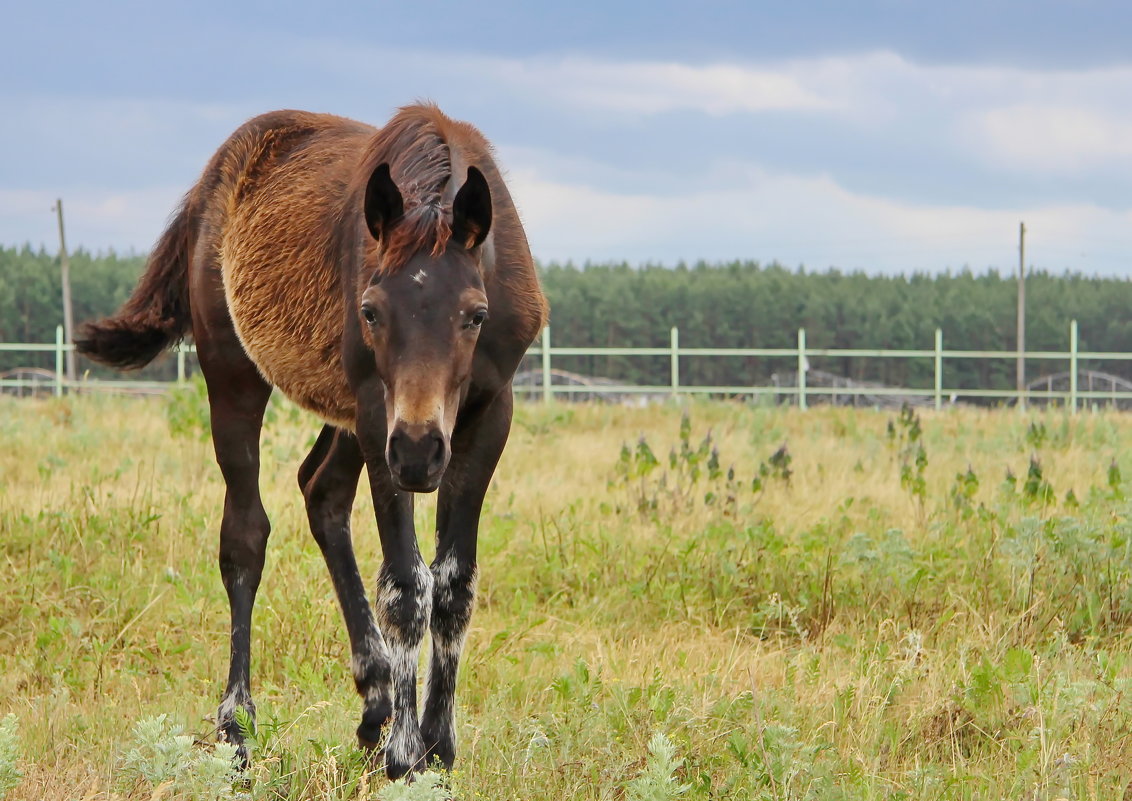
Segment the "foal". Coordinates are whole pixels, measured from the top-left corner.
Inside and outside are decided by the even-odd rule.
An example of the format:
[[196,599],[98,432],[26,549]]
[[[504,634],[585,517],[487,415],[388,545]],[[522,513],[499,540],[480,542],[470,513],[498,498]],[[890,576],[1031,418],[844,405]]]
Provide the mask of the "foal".
[[[508,435],[512,414],[512,377],[525,351],[546,322],[547,309],[521,222],[485,139],[473,126],[449,119],[431,104],[404,107],[380,130],[339,117],[293,111],[272,112],[245,123],[217,151],[158,242],[135,292],[114,317],[86,325],[76,342],[80,353],[119,368],[139,368],[185,336],[192,335],[208,390],[215,455],[226,485],[218,562],[231,607],[231,664],[218,718],[220,731],[246,754],[234,710],[256,711],[250,692],[250,624],[270,527],[258,490],[259,438],[264,410],[273,387],[326,421],[298,475],[312,533],[325,557],[349,632],[354,682],[364,702],[358,741],[371,750],[383,742],[387,774],[393,779],[437,760],[450,769],[455,756],[454,683],[475,595],[477,530],[483,499]],[[349,516],[363,466],[367,469],[383,555],[372,611],[355,562]],[[436,558],[429,568],[420,555],[413,520],[413,493],[438,491]],[[418,723],[415,672],[425,629],[431,630],[431,652],[423,714]]]

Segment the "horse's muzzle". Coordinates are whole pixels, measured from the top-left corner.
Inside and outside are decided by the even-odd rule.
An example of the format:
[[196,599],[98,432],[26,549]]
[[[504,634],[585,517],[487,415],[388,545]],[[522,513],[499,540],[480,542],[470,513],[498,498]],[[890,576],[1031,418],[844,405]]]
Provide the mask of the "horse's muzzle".
[[402,490],[414,492],[432,492],[437,489],[449,459],[449,448],[443,433],[436,427],[424,425],[406,425],[398,424],[390,435],[387,444],[386,458],[393,480]]

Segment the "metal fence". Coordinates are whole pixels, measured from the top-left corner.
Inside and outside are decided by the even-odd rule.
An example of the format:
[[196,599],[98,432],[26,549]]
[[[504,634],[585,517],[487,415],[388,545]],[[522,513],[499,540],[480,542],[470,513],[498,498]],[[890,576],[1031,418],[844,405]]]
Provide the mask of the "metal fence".
[[[948,388],[944,380],[948,360],[1015,359],[1018,351],[944,350],[942,330],[936,329],[933,349],[893,350],[808,348],[805,329],[799,329],[795,348],[733,348],[725,349],[680,347],[678,329],[672,328],[669,346],[648,348],[578,347],[553,347],[549,326],[527,354],[538,366],[522,392],[549,403],[556,397],[669,396],[687,395],[765,398],[793,403],[802,409],[833,396],[868,398],[915,398],[937,410],[959,397],[1020,403],[1032,402],[1061,403],[1074,412],[1084,405],[1100,403],[1132,403],[1132,385],[1118,389],[1116,383],[1103,390],[1079,386],[1079,364],[1085,360],[1132,361],[1132,353],[1087,352],[1078,350],[1078,328],[1075,319],[1069,326],[1069,350],[1026,352],[1027,361],[1059,362],[1067,368],[1068,380],[1065,389],[1054,389],[1051,381],[1045,389]],[[934,383],[930,388],[892,387],[856,385],[816,386],[807,380],[810,358],[840,357],[932,360]],[[670,381],[665,385],[636,385],[606,382],[554,384],[553,358],[571,356],[668,357]],[[798,366],[789,384],[716,386],[688,385],[681,383],[681,364],[684,359],[764,357],[786,358]],[[46,390],[60,396],[67,391],[159,391],[186,380],[186,356],[193,352],[192,345],[182,345],[174,351],[177,362],[177,382],[85,378],[70,383],[65,376],[65,354],[75,346],[64,341],[61,325],[52,344],[0,343],[0,352],[55,353],[55,369]],[[44,389],[44,380],[0,377],[0,391],[30,387]]]

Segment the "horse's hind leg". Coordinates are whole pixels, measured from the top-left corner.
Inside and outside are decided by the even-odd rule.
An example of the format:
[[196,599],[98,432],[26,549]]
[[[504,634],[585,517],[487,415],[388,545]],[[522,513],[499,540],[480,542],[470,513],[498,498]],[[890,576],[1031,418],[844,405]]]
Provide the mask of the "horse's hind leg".
[[236,709],[243,708],[254,718],[255,710],[250,691],[250,634],[252,610],[261,577],[270,525],[262,503],[259,488],[259,440],[263,414],[272,390],[245,355],[234,334],[197,336],[198,355],[208,388],[211,416],[212,435],[217,462],[222,472],[226,489],[220,536],[219,563],[222,579],[229,599],[231,615],[230,666],[227,684],[218,712],[218,731],[229,741],[240,745],[240,758],[246,761],[243,737],[236,719]]
[[375,748],[392,712],[390,693],[390,666],[387,648],[376,625],[357,566],[350,533],[350,514],[364,460],[356,438],[348,432],[326,425],[299,471],[299,483],[304,495],[311,531],[325,558],[344,616],[351,645],[351,665],[357,690],[363,699],[363,717],[357,731],[359,742],[363,747]]

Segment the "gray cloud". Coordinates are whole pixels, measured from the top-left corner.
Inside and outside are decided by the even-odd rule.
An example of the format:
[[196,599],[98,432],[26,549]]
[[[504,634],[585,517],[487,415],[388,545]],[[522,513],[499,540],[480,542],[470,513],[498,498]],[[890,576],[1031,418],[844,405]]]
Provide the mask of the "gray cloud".
[[52,241],[44,204],[57,194],[67,197],[76,242],[92,247],[145,248],[157,237],[162,220],[220,142],[243,119],[273,106],[303,106],[379,122],[396,106],[419,96],[436,98],[448,112],[476,123],[499,145],[542,258],[660,260],[745,257],[888,270],[1011,264],[1017,220],[1025,217],[1035,236],[1035,258],[1045,266],[1127,272],[1132,242],[1127,187],[1132,171],[1132,120],[1121,98],[1132,97],[1132,66],[1065,68],[919,62],[888,50],[839,55],[748,60],[617,59],[589,54],[517,56],[385,47],[267,32],[248,37],[241,59],[255,60],[257,74],[278,76],[269,86],[247,81],[225,93],[223,103],[165,96],[0,91],[10,115],[0,146],[17,156],[0,167],[0,241]]

